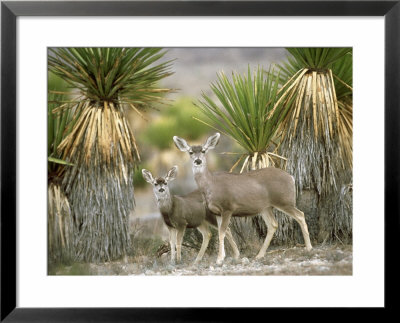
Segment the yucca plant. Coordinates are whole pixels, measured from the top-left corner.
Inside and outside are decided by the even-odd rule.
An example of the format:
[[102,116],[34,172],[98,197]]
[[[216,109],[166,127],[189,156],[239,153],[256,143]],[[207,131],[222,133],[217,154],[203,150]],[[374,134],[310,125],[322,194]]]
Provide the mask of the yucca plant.
[[[219,73],[216,82],[210,85],[212,92],[216,99],[202,92],[202,97],[197,105],[201,110],[206,118],[206,120],[198,120],[209,125],[210,121],[217,126],[211,126],[230,137],[242,147],[245,151],[234,165],[231,170],[239,164],[243,160],[241,171],[259,168],[267,167],[281,161],[282,158],[274,153],[274,146],[273,139],[283,117],[276,113],[271,118],[266,121],[266,116],[271,112],[274,107],[278,97],[279,83],[279,74],[276,75],[272,70],[267,75],[261,67],[258,67],[252,76],[252,74],[249,66],[247,76],[233,73],[231,80],[223,73]],[[281,110],[285,110],[282,104],[278,104]]]
[[[279,90],[279,74],[271,70],[267,74],[260,66],[253,74],[248,66],[247,76],[233,73],[231,80],[223,73],[218,74],[217,82],[211,84],[211,89],[215,98],[203,93],[198,105],[206,119],[201,121],[207,124],[214,123],[216,129],[230,137],[240,145],[245,151],[232,167],[231,171],[243,161],[240,172],[273,166],[284,168],[286,158],[278,155],[275,150],[274,138],[284,116],[285,108],[282,103],[277,103]],[[265,223],[258,217],[253,217],[252,222],[260,237],[264,237],[266,230]],[[238,217],[232,220],[234,231],[242,226]],[[274,113],[267,121],[266,117],[274,108],[281,113]]]
[[115,259],[127,254],[129,246],[129,215],[134,207],[133,173],[140,159],[135,137],[125,117],[125,109],[139,110],[150,106],[156,102],[162,102],[164,93],[171,91],[157,86],[160,80],[170,75],[170,62],[158,62],[166,53],[158,48],[52,48],[48,60],[50,71],[65,80],[75,91],[71,105],[63,107],[73,111],[72,120],[68,127],[68,134],[57,147],[61,159],[74,165],[67,169],[63,177],[62,186],[68,197],[78,229],[76,244],[76,256],[77,260],[102,261]]
[[[72,114],[70,109],[59,109],[63,102],[67,102],[67,96],[59,93],[54,89],[48,93],[48,253],[50,262],[67,262],[73,260],[74,256],[75,230],[70,204],[61,185],[62,177],[65,169],[73,165],[60,159],[56,149],[58,145],[67,133],[67,127],[71,119]],[[49,80],[49,87],[53,86],[53,81]]]
[[[318,130],[324,128],[324,124],[328,123],[328,130],[324,133],[330,137],[335,136],[335,130],[338,132],[338,136],[341,141],[341,151],[348,163],[352,164],[352,50],[348,48],[289,48],[288,51],[292,56],[288,56],[288,62],[284,63],[280,66],[280,80],[283,85],[281,91],[282,95],[281,100],[286,100],[291,96],[298,97],[292,107],[293,113],[289,114],[292,119],[281,125],[287,129],[291,122],[293,133],[295,133],[299,120],[298,118],[302,107],[309,107],[313,109],[310,121],[312,121],[313,132],[315,136],[322,138],[323,134],[318,135]],[[336,129],[331,128],[335,121],[338,126]],[[323,119],[324,114],[326,115],[326,119]]]
[[[288,171],[295,176],[298,192],[303,194],[305,190],[315,192],[312,208],[320,214],[308,219],[311,237],[323,240],[346,239],[351,237],[351,227],[348,220],[338,221],[339,212],[336,208],[342,186],[350,183],[352,178],[352,54],[351,48],[288,48],[290,55],[287,62],[280,65],[280,73],[281,87],[279,91],[280,97],[271,113],[267,116],[267,120],[277,113],[284,117],[278,131],[281,136],[279,152],[288,158]],[[290,225],[280,225],[280,229],[285,228],[286,232],[278,232],[278,236],[294,236],[289,231],[294,228]],[[280,103],[284,103],[285,109],[279,113]],[[344,216],[351,217],[351,211]],[[339,222],[347,225],[338,225]]]

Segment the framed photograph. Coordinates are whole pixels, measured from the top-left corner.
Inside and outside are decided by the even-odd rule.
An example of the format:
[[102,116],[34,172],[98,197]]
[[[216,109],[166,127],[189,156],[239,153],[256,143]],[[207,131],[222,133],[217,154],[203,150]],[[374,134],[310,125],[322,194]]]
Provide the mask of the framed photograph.
[[399,1],[201,1],[45,2],[3,1],[1,7],[1,320],[7,322],[32,321],[76,322],[91,321],[236,321],[236,311],[261,311],[269,308],[332,307],[393,308],[388,289],[399,280],[390,272],[392,255],[397,254],[392,239],[398,232],[398,205],[399,35]]

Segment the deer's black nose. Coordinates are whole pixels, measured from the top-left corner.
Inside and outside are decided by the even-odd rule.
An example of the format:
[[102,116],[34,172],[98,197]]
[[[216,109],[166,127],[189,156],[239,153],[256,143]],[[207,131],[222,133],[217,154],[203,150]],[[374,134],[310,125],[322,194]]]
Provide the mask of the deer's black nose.
[[164,192],[165,191],[162,187],[161,189],[160,187],[159,192]]
[[197,165],[201,165],[202,163],[203,162],[199,159],[197,159],[193,162]]

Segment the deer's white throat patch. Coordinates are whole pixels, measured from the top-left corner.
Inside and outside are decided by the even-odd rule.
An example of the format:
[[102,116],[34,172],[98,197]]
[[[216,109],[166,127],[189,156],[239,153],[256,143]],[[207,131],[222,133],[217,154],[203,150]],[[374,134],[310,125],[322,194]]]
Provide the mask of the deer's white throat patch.
[[194,174],[199,174],[204,172],[205,170],[206,165],[203,163],[200,165],[193,164],[192,167],[192,169]]
[[172,204],[171,197],[169,191],[165,191],[163,194],[159,194],[159,193],[156,194],[158,207],[159,207],[161,211],[167,211],[167,213],[170,209]]

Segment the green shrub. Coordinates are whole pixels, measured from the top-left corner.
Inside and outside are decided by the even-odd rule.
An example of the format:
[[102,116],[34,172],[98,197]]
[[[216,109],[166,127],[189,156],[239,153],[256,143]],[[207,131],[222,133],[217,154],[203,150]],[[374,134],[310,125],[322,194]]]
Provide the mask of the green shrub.
[[172,137],[176,135],[187,138],[189,140],[195,140],[209,132],[209,127],[194,118],[202,118],[202,113],[199,109],[195,107],[190,98],[181,98],[172,105],[163,109],[160,113],[160,117],[153,121],[143,133],[140,139],[145,143],[162,150],[171,148],[173,144]]
[[146,182],[143,177],[142,174],[142,170],[143,168],[148,169],[148,167],[147,166],[142,164],[136,169],[134,173],[133,178],[134,187],[137,188],[141,188],[146,186]]

